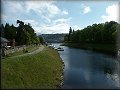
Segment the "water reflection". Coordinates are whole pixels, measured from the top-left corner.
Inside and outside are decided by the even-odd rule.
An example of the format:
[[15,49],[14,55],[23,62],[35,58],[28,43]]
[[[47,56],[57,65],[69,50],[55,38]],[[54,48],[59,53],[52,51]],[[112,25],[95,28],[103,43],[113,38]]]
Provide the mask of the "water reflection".
[[[119,86],[120,81],[118,71],[120,70],[119,68],[119,64],[117,60],[111,56],[105,54],[94,52],[92,51],[79,49],[71,48],[64,46],[60,46],[65,49],[64,50],[63,52],[59,52],[61,57],[64,61],[65,65],[64,78],[64,84],[63,88],[72,89],[89,88],[93,89],[94,88],[106,89],[107,88],[120,88],[120,84]],[[59,44],[53,44],[58,47],[59,47]]]

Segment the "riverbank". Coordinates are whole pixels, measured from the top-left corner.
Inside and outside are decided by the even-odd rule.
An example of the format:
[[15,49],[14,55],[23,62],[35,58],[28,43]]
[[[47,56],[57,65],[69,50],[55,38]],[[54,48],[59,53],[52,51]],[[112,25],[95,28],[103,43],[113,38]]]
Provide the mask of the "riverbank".
[[63,45],[76,48],[86,49],[95,51],[102,52],[108,54],[114,55],[115,56],[117,51],[116,50],[116,46],[113,44],[107,44],[103,43],[105,44],[101,43],[102,44],[94,43],[63,43],[65,44],[61,44]]
[[25,56],[20,57],[8,58],[10,57],[1,60],[2,73],[1,76],[2,81],[1,84],[2,89],[55,89],[60,88],[61,81],[61,77],[63,73],[63,63],[57,51],[50,48],[45,47],[41,52]]

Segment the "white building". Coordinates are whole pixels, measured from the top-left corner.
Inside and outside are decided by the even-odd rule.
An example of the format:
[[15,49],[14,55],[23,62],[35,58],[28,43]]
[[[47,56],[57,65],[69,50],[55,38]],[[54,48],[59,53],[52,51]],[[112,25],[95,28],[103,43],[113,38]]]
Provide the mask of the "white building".
[[1,39],[1,47],[7,47],[7,45],[10,41],[9,42],[6,38],[0,37]]

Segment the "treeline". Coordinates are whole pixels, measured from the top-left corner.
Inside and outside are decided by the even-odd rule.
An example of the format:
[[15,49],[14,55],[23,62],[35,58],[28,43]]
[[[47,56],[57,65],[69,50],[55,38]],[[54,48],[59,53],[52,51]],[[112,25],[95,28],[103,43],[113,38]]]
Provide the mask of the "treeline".
[[84,29],[75,31],[70,27],[69,32],[69,34],[64,37],[65,42],[80,43],[116,43],[117,32],[118,28],[120,25],[120,24],[114,21],[109,21],[111,22],[107,22],[98,24],[94,24],[90,26],[88,26],[85,28]]
[[15,44],[18,45],[25,45],[36,44],[40,44],[38,43],[43,42],[42,37],[38,37],[35,32],[31,25],[29,24],[31,23],[25,24],[23,24],[25,23],[19,20],[17,20],[17,24],[20,24],[18,25],[20,26],[16,27],[12,24],[13,25],[9,25],[7,22],[5,26],[2,24],[1,25],[0,29],[1,27],[0,34],[1,32],[1,37],[3,37],[9,40],[10,41],[15,40]]

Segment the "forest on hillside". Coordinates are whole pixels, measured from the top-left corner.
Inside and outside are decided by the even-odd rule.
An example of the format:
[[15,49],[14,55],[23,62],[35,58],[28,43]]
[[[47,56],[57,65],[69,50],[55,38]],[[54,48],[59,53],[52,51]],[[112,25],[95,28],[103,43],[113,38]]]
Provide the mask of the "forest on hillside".
[[75,30],[70,27],[69,32],[69,34],[64,37],[64,41],[66,42],[77,43],[110,43],[115,44],[117,39],[117,34],[120,27],[120,24],[114,21],[112,21],[108,22],[102,23],[90,25],[81,30],[79,30],[73,31]]
[[25,24],[23,23],[25,22],[18,20],[17,19],[17,24],[20,24],[18,25],[20,26],[16,27],[12,24],[13,25],[9,25],[7,22],[5,25],[1,24],[0,29],[0,34],[1,36],[0,37],[3,37],[9,40],[10,41],[11,41],[15,40],[15,44],[18,45],[25,45],[36,44],[40,44],[38,43],[43,42],[42,37],[38,37],[36,33],[35,32],[35,31],[30,24],[31,23]]

